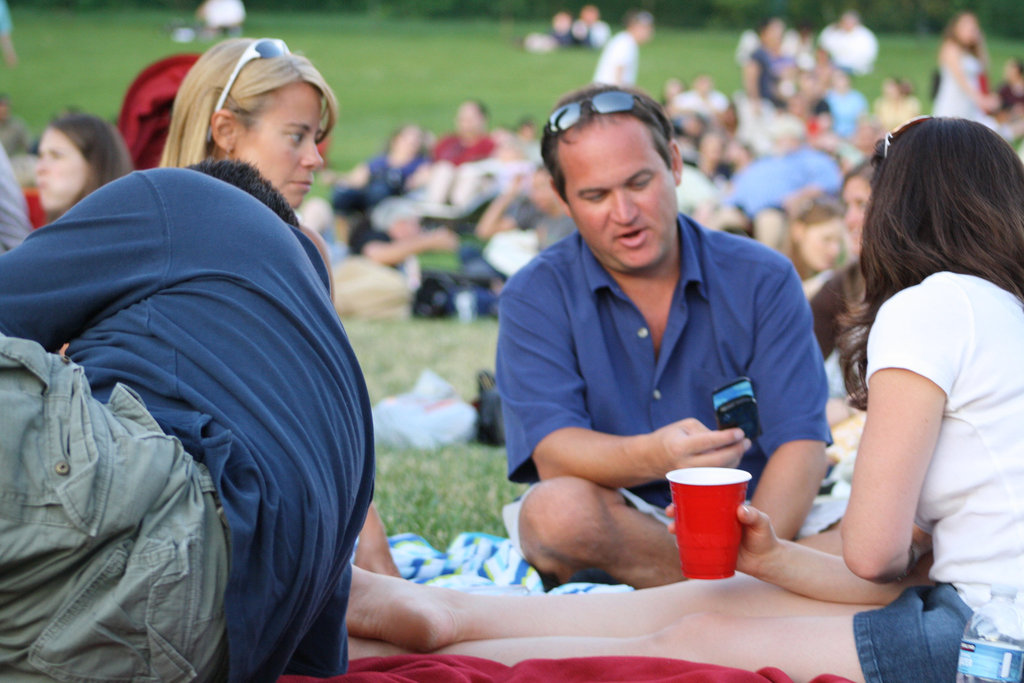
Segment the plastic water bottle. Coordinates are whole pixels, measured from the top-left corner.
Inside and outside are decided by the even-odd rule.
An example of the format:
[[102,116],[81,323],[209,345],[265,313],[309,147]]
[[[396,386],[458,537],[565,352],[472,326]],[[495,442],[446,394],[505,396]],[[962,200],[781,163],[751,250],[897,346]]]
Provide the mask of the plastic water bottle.
[[454,302],[458,318],[461,322],[467,323],[475,320],[477,316],[476,305],[476,293],[471,289],[461,289],[456,293]]
[[1021,683],[1024,666],[1024,621],[1015,604],[1017,589],[1010,586],[992,585],[990,601],[977,609],[968,622],[961,642],[958,663],[957,683],[992,682]]

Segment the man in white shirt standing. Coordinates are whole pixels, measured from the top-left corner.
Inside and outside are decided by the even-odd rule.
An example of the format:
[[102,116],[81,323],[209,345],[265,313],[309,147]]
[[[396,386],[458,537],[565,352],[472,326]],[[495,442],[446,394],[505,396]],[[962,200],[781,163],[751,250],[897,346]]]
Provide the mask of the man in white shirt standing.
[[611,39],[603,49],[593,79],[595,83],[632,86],[636,84],[639,56],[639,47],[651,39],[654,32],[654,17],[647,11],[632,11],[626,14],[625,22],[626,28]]
[[873,32],[862,24],[858,13],[853,10],[847,10],[838,21],[825,27],[819,37],[819,43],[829,54],[834,64],[851,75],[865,75],[872,71],[878,52],[878,42]]

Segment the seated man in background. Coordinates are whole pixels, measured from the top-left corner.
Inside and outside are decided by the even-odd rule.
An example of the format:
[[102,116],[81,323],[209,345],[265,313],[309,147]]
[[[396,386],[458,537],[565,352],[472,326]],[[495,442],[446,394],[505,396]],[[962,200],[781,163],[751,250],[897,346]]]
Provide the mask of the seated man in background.
[[840,189],[842,176],[839,164],[829,155],[806,144],[806,127],[800,119],[792,115],[784,114],[777,116],[771,125],[773,153],[756,160],[732,176],[732,190],[722,200],[722,205],[713,227],[723,229],[751,227],[748,231],[759,241],[777,250],[784,249],[788,227],[787,214],[806,201],[822,194],[837,196]]
[[527,177],[512,185],[489,204],[475,228],[474,235],[486,243],[482,250],[474,246],[465,246],[460,249],[463,270],[471,274],[503,280],[512,275],[543,249],[575,231],[575,226],[552,187],[550,174],[543,168],[538,168]]
[[444,226],[427,228],[423,226],[419,218],[412,215],[404,215],[394,219],[386,231],[377,229],[367,220],[350,227],[349,248],[352,254],[364,256],[381,265],[398,267],[403,265],[410,257],[428,251],[455,251],[458,245],[458,236],[453,230]]
[[[677,212],[676,191],[683,167],[671,124],[660,105],[641,92],[593,85],[562,98],[545,128],[541,147],[545,164],[578,232],[543,251],[506,283],[500,301],[497,378],[503,404],[510,479],[537,483],[517,505],[506,508],[506,524],[528,561],[543,574],[563,583],[582,570],[597,568],[634,587],[659,585],[682,579],[675,541],[655,515],[670,502],[665,473],[678,467],[735,465],[751,472],[752,503],[769,514],[780,537],[795,538],[812,504],[826,470],[824,443],[830,439],[824,412],[827,390],[820,354],[811,331],[811,315],[799,281],[785,257],[747,238],[707,230]],[[713,431],[712,391],[741,375],[750,378],[757,393],[763,433],[750,442],[738,428]]]
[[[352,550],[372,495],[373,445],[370,407],[360,369],[329,298],[326,268],[315,246],[294,227],[298,223],[284,199],[250,167],[238,162],[217,162],[214,169],[263,200],[193,170],[159,169],[131,174],[94,192],[57,221],[0,257],[0,463],[0,500],[6,501],[0,520],[0,592],[4,592],[4,636],[0,641],[0,677],[274,680],[284,671],[318,677],[344,673],[347,663],[346,617]],[[67,357],[51,353],[67,342]]]

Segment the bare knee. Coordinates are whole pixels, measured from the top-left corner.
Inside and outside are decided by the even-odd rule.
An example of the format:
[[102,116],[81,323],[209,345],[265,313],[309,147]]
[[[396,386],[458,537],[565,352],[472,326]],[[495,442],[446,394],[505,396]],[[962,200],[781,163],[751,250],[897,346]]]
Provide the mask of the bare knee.
[[645,649],[649,655],[680,658],[689,658],[694,649],[706,644],[710,634],[719,634],[719,638],[728,633],[728,624],[730,617],[712,612],[698,612],[684,615],[666,627],[645,637]]
[[603,528],[610,524],[609,505],[621,504],[622,498],[618,492],[575,477],[560,477],[544,481],[534,487],[524,501],[520,511],[519,526],[520,540],[527,559],[544,564],[544,560],[558,557],[562,562],[570,562],[583,549],[599,544]]
[[588,481],[573,477],[560,477],[542,482],[533,488],[524,501],[520,513],[521,534],[543,540],[553,541],[563,537],[580,533],[583,527],[588,527],[605,514],[603,510],[607,504],[602,495],[602,488]]

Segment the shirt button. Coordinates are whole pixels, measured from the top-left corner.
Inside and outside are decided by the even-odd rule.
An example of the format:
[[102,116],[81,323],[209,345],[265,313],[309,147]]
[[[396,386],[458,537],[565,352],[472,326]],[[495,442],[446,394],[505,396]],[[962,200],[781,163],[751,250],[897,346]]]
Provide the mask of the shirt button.
[[637,332],[638,337],[642,339],[649,337],[649,330],[645,327],[641,327]]
[[653,392],[653,397],[656,401],[661,399],[661,394],[660,390],[656,389]]

